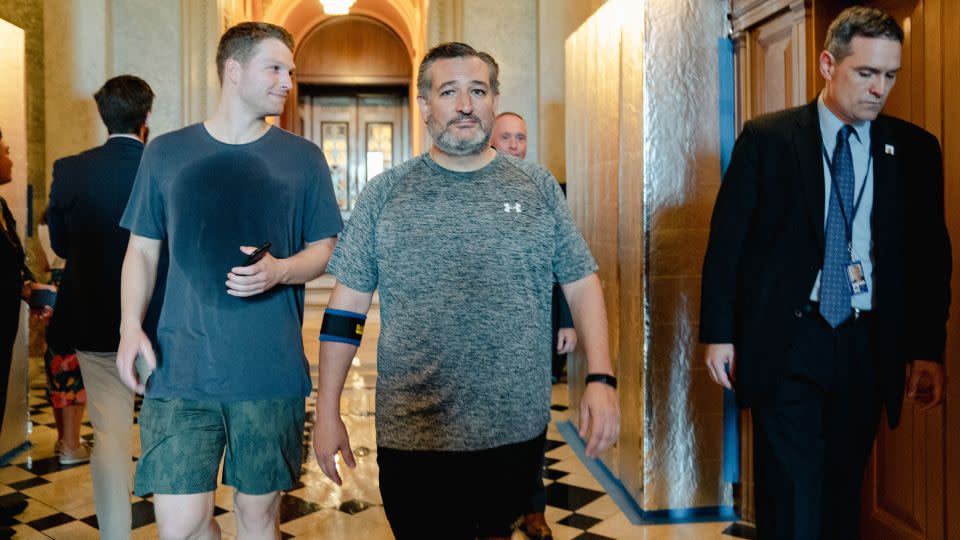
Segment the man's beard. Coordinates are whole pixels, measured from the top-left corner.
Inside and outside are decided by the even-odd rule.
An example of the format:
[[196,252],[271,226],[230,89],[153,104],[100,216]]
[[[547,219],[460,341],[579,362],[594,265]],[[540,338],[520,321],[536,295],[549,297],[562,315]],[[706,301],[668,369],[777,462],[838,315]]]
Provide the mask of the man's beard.
[[[476,115],[463,115],[452,121],[444,128],[439,129],[430,118],[427,122],[428,131],[436,147],[446,154],[456,156],[466,156],[479,154],[488,148],[490,139],[493,131],[491,121],[486,127]],[[477,122],[483,135],[479,140],[459,139],[445,128],[464,119],[471,119]]]

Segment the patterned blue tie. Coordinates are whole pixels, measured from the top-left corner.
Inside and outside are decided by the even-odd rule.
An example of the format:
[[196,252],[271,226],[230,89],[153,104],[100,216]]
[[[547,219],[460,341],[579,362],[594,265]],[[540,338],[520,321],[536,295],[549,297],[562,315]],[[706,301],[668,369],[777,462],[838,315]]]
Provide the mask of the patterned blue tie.
[[[844,223],[844,215],[841,211],[837,197],[837,190],[831,187],[829,207],[825,233],[825,250],[820,289],[820,312],[826,321],[835,329],[849,317],[851,310],[851,292],[846,268],[851,261]],[[848,139],[854,131],[850,125],[844,125],[837,134],[837,139],[832,158],[832,175],[843,201],[843,208],[848,224],[852,227],[855,181],[852,157]]]

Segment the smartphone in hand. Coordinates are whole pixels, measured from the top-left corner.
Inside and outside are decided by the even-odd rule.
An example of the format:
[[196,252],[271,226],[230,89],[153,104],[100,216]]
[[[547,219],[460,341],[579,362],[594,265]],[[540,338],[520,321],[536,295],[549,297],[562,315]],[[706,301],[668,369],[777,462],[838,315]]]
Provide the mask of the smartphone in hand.
[[266,242],[249,255],[247,257],[245,261],[242,266],[250,266],[256,263],[262,259],[269,251],[272,246],[271,242]]

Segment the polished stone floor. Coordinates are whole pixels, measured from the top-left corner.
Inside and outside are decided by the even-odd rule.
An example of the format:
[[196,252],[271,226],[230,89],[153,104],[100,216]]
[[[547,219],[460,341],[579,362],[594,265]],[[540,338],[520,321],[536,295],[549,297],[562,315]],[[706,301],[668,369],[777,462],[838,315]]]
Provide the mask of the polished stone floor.
[[[358,463],[356,470],[343,470],[344,485],[339,487],[322,476],[311,451],[307,452],[300,485],[283,495],[280,528],[284,538],[338,539],[392,539],[379,496],[374,423],[374,394],[376,383],[376,340],[380,322],[375,312],[368,321],[366,337],[349,373],[342,400],[342,411]],[[35,366],[31,393],[32,449],[14,459],[13,463],[0,469],[0,500],[27,498],[29,505],[12,526],[18,538],[84,539],[98,537],[89,465],[60,466],[53,451],[56,435],[51,409],[43,397],[42,376]],[[546,515],[557,540],[580,539],[698,539],[733,538],[723,532],[734,532],[730,523],[642,526],[633,525],[563,439],[556,426],[567,419],[566,386],[554,386],[552,420],[549,429],[546,476],[548,504]],[[134,539],[157,537],[151,500],[133,497]],[[231,489],[222,487],[216,491],[216,517],[226,538],[232,538],[235,532]],[[308,320],[303,331],[305,348],[315,374],[319,320]],[[84,438],[92,440],[92,430],[87,422],[83,429]],[[312,412],[308,413],[305,441],[309,440]],[[138,431],[135,425],[135,454],[139,454]],[[429,500],[423,502],[424,515],[430,515]],[[308,411],[312,411],[313,396],[307,400]],[[514,540],[527,538],[517,531]]]

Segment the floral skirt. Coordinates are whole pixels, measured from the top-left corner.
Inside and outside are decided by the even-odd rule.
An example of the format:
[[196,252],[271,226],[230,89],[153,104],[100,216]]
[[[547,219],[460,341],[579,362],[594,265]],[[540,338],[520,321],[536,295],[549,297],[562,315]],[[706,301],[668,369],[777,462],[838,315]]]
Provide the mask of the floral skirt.
[[78,360],[75,351],[65,352],[57,352],[48,346],[45,356],[45,370],[47,378],[47,385],[48,397],[54,408],[58,409],[73,405],[86,404],[86,394]]

